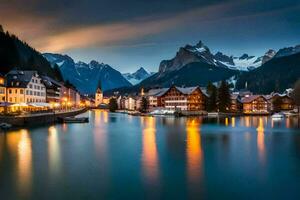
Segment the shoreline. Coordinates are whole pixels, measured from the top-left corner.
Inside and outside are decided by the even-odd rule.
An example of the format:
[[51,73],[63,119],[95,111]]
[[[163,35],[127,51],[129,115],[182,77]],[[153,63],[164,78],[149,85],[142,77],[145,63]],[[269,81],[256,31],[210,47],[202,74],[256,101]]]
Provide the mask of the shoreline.
[[71,111],[61,112],[43,113],[26,115],[16,116],[0,116],[0,122],[2,123],[6,123],[11,125],[14,127],[27,127],[41,125],[45,124],[58,123],[60,118],[68,117],[72,117],[83,113],[87,111],[89,109],[87,108],[81,108],[83,109],[69,110]]

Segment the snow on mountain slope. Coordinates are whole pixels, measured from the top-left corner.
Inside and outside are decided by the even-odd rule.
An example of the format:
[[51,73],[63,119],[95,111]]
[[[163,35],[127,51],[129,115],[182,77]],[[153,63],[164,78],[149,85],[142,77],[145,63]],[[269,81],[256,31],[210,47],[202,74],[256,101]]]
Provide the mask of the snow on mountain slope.
[[135,85],[139,83],[150,76],[151,76],[151,73],[149,73],[142,67],[140,68],[135,72],[133,73],[126,73],[122,74],[124,78],[128,80],[132,85]]

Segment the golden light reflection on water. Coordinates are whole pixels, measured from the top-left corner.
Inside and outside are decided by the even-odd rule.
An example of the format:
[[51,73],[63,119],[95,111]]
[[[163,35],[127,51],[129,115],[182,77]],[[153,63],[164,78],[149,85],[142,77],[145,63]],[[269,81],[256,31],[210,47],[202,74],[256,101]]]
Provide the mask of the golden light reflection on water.
[[229,120],[226,116],[225,121],[225,126],[228,126],[229,124]]
[[21,130],[8,133],[7,136],[7,143],[9,151],[13,154],[16,155],[17,160],[17,186],[21,196],[24,197],[28,196],[30,194],[32,183],[32,149],[31,140],[28,131],[25,129],[21,129]]
[[231,123],[232,127],[235,127],[235,117],[232,117],[231,119]]
[[200,130],[201,120],[197,118],[198,119],[188,119],[186,123],[187,141],[187,151],[186,149],[187,157],[187,170],[188,178],[189,182],[194,183],[200,182],[201,178],[203,169],[203,152],[201,144],[201,135]]
[[58,176],[59,174],[61,162],[60,148],[58,134],[56,129],[55,126],[51,126],[48,130],[49,133],[48,138],[48,150],[49,162],[49,166],[50,172],[52,176]]
[[265,154],[265,149],[264,132],[264,122],[262,117],[260,117],[259,120],[257,131],[257,145],[258,149],[259,157],[262,162],[264,162]]
[[148,183],[149,183],[153,184],[158,183],[159,173],[158,164],[158,155],[156,141],[156,118],[154,117],[144,117],[146,118],[141,118],[141,122],[143,125],[143,142],[142,159],[143,173]]

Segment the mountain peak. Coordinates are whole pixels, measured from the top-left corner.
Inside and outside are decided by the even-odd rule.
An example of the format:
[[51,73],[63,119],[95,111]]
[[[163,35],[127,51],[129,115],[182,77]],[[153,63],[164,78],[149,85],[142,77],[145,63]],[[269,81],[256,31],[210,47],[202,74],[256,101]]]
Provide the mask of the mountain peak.
[[238,58],[242,60],[243,59],[245,59],[249,57],[249,55],[245,53],[240,57]]
[[94,66],[99,65],[99,62],[95,60],[91,60],[90,63],[90,65]]

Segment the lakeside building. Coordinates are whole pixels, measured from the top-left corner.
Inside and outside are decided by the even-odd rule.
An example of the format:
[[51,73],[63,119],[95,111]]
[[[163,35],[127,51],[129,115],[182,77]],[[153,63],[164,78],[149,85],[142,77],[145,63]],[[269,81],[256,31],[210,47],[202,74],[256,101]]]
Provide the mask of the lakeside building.
[[233,112],[241,112],[243,109],[243,105],[242,100],[239,94],[231,94],[231,100],[230,111]]
[[13,70],[15,71],[10,71],[6,76],[6,91],[7,101],[10,103],[39,103],[46,102],[46,87],[43,82],[41,78],[38,74],[37,71],[25,71]]
[[[273,93],[269,95],[265,95],[265,98],[268,99],[269,102],[271,106],[270,110],[272,111],[277,110],[286,111],[293,110],[295,107],[293,99],[287,94],[286,94]],[[274,105],[277,101],[279,104],[280,105]],[[279,108],[274,108],[277,106]]]
[[80,104],[80,95],[79,93],[73,85],[67,84],[69,85],[62,85],[61,88],[60,93],[61,99],[61,105],[64,107],[71,107],[76,106]]
[[103,102],[103,94],[100,80],[99,82],[95,93],[95,105],[96,107],[100,106]]
[[162,99],[163,99],[162,96],[169,88],[161,88],[157,89],[150,89],[146,95],[147,98],[149,103],[149,108],[151,109],[159,107],[164,107],[164,103]]
[[0,76],[0,102],[6,102],[6,89],[5,82],[5,78],[1,73]]
[[242,98],[243,109],[243,113],[246,114],[268,114],[270,111],[270,103],[266,97],[262,95],[252,95],[250,96],[249,96]]
[[126,97],[125,98],[124,103],[124,107],[126,110],[130,110],[134,111],[132,110],[137,110],[136,103],[136,99],[134,97],[130,96]]
[[161,97],[165,108],[172,110],[191,111],[204,111],[205,109],[205,102],[207,97],[206,96],[201,90],[199,87],[181,87],[171,86]]
[[49,103],[60,103],[61,99],[61,89],[63,85],[63,84],[58,82],[51,78],[47,76],[42,76],[43,81],[46,87],[46,102]]

